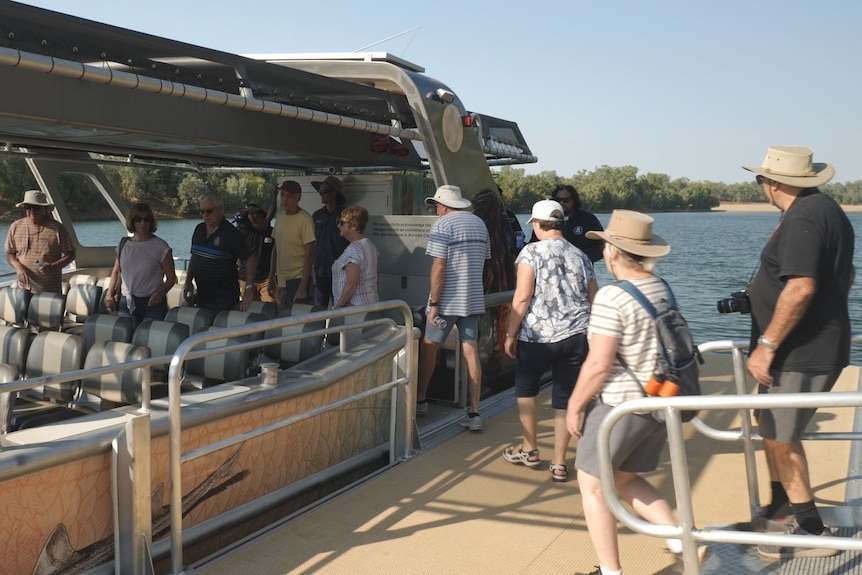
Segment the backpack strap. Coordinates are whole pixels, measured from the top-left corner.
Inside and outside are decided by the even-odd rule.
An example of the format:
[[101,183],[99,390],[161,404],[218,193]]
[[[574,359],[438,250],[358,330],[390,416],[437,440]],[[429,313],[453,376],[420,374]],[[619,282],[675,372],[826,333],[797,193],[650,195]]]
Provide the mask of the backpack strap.
[[[657,316],[657,311],[655,307],[637,287],[631,282],[627,280],[623,280],[616,283],[618,287],[633,297],[647,312],[654,321]],[[632,369],[618,351],[617,358],[625,369],[633,378],[640,388],[644,396],[648,396],[642,383],[637,377]],[[676,304],[675,299],[669,284],[661,277],[655,276],[662,281],[667,291],[668,297],[668,303],[676,310]],[[658,345],[661,350],[661,343],[659,340]]]

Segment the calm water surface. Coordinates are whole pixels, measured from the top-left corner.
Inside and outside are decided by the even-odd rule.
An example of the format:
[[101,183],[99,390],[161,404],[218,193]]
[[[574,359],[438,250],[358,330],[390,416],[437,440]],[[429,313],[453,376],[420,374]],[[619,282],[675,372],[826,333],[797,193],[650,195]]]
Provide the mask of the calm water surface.
[[[750,317],[737,314],[717,314],[715,301],[728,297],[730,293],[745,287],[757,264],[761,248],[778,222],[778,213],[752,213],[713,212],[709,213],[651,213],[655,219],[654,230],[671,244],[672,252],[659,262],[656,271],[670,282],[697,341],[746,338],[750,327]],[[200,220],[160,220],[158,234],[172,246],[175,257],[186,259],[189,255],[192,231]],[[85,222],[75,224],[79,239],[85,245],[116,245],[124,231],[118,222]],[[862,283],[857,281],[850,293],[850,309],[853,332],[862,332]],[[847,214],[856,229],[856,258],[862,256],[862,212],[852,212]],[[613,281],[601,261],[596,270],[599,285]],[[862,345],[854,346],[853,363],[862,364]],[[0,262],[0,273],[10,273],[11,269],[4,259]],[[1,224],[0,237],[5,239],[9,224]],[[610,214],[598,214],[600,220],[606,227]],[[525,230],[528,215],[520,215],[520,219]]]

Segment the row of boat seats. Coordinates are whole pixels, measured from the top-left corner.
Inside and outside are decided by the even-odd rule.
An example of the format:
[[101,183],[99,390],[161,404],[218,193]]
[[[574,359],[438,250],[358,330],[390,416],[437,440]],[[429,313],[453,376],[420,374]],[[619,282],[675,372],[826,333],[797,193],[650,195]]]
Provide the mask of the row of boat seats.
[[80,327],[87,317],[97,313],[103,288],[92,284],[77,284],[69,287],[69,291],[65,294],[46,292],[31,295],[27,290],[9,286],[0,289],[0,319],[4,325],[29,326],[33,331],[56,330],[74,331]]

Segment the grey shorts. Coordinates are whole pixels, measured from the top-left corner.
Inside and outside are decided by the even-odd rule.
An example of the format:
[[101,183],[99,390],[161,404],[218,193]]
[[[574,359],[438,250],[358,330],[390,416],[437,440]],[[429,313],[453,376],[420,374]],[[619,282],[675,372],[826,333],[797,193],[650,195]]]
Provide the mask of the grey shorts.
[[[612,464],[614,471],[641,473],[655,470],[667,441],[666,427],[657,421],[649,414],[629,414],[621,419],[613,428],[610,439]],[[598,429],[601,422],[612,407],[599,401],[593,401],[587,406],[583,434],[578,443],[574,467],[595,477],[599,477],[599,468],[597,450]]]
[[[814,408],[797,409],[784,408],[780,409],[772,409],[756,410],[754,415],[758,422],[760,435],[764,438],[784,443],[794,443],[800,441],[801,436],[816,411]],[[837,370],[832,373],[818,374],[772,371],[773,383],[770,387],[760,385],[757,393],[772,395],[776,394],[810,392],[827,392],[831,390],[842,370]]]
[[430,320],[426,322],[424,337],[437,344],[443,344],[446,340],[453,327],[457,324],[459,331],[458,335],[461,341],[476,341],[478,337],[479,323],[480,315],[462,317],[458,316],[443,315],[439,315],[446,323],[445,327],[441,329],[435,326]]

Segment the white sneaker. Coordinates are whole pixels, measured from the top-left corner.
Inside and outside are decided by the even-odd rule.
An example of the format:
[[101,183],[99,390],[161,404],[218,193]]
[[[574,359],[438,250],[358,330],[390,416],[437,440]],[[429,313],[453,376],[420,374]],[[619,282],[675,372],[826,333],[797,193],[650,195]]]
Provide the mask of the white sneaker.
[[476,415],[472,417],[468,414],[465,414],[464,418],[460,421],[460,425],[465,428],[469,429],[471,431],[481,431],[483,428],[482,419],[480,415]]
[[416,415],[424,415],[428,414],[429,410],[429,405],[427,401],[416,403],[416,407],[415,409]]

